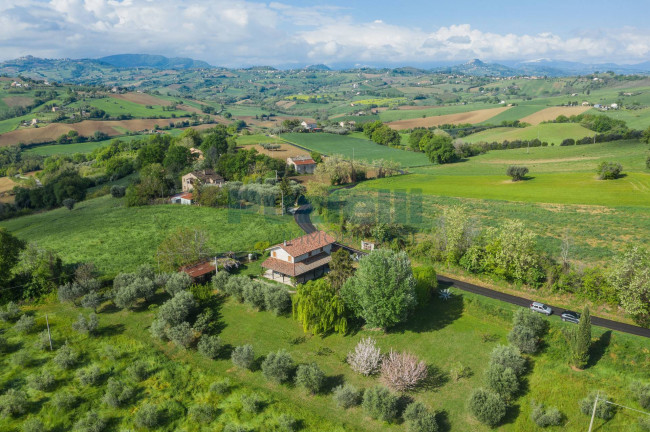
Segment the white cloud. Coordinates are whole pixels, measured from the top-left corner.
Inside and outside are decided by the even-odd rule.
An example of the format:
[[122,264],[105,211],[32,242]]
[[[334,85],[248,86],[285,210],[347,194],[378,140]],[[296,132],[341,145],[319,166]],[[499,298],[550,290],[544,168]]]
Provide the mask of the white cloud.
[[650,53],[650,31],[631,28],[599,30],[564,36],[551,33],[521,34],[485,32],[465,24],[452,25],[435,29],[421,29],[395,25],[381,19],[360,22],[346,15],[346,9],[326,6],[297,7],[278,2],[260,3],[248,0],[155,0],[3,0],[0,4],[0,59],[7,59],[29,54],[50,57],[95,57],[119,53],[153,53],[174,56],[188,56],[227,66],[262,64],[361,62],[394,63],[417,63],[444,60],[463,60],[474,57],[486,60],[527,59],[546,57],[566,60],[632,62],[645,60]]

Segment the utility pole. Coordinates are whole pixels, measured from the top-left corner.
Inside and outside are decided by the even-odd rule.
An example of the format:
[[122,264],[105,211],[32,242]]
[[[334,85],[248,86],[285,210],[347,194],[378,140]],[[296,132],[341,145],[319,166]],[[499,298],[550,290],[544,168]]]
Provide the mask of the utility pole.
[[593,431],[592,430],[595,417],[596,410],[599,396],[599,393],[597,393],[595,399],[593,408],[592,413],[589,429],[589,432]]
[[50,350],[53,351],[53,347],[52,342],[50,329],[49,322],[47,314],[45,316],[46,320],[48,335],[50,347]]
[[281,190],[281,202],[282,216],[284,216],[284,193],[282,189]]

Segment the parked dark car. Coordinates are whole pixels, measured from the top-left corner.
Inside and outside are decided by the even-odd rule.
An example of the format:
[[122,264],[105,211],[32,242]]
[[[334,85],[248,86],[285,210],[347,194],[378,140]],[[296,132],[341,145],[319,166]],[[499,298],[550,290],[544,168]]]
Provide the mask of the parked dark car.
[[580,320],[580,314],[576,312],[570,311],[566,311],[561,314],[561,317],[562,321],[578,324]]

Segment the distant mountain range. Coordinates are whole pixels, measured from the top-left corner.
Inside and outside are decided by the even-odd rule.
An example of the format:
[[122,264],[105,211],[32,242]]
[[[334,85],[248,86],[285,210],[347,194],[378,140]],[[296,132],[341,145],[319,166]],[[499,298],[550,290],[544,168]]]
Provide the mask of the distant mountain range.
[[119,54],[96,59],[101,62],[106,63],[119,68],[127,68],[144,67],[162,69],[188,69],[211,68],[213,67],[206,62],[187,58],[182,58],[178,57],[170,58],[160,55],[138,54]]
[[[545,59],[522,61],[505,61],[493,63],[488,63],[475,59],[458,65],[450,62],[431,62],[419,64],[403,65],[369,64],[365,65],[353,64],[335,64],[293,65],[277,66],[281,69],[300,69],[308,71],[315,71],[372,69],[392,72],[403,75],[420,75],[434,72],[499,77],[531,75],[557,77],[579,75],[610,71],[621,74],[650,74],[650,61],[632,65],[622,65],[611,63],[593,64]],[[0,73],[12,75],[23,74],[37,78],[79,83],[83,82],[88,83],[100,82],[109,75],[115,75],[118,69],[134,69],[138,68],[191,70],[192,69],[224,69],[215,67],[203,61],[177,57],[171,58],[160,55],[138,54],[120,54],[94,59],[44,59],[28,56],[17,59],[0,62]],[[250,70],[276,70],[275,67],[262,65],[246,68]]]

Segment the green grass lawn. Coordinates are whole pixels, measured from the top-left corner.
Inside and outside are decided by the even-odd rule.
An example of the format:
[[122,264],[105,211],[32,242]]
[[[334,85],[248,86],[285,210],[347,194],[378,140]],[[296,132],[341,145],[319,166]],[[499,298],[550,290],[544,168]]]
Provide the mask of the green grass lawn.
[[250,135],[241,135],[237,136],[237,145],[241,146],[248,145],[255,145],[261,143],[280,143],[283,141],[275,137],[271,137],[263,134],[252,134]]
[[586,145],[538,147],[490,151],[484,154],[473,157],[459,163],[417,168],[411,170],[416,173],[446,175],[504,175],[509,165],[524,165],[530,169],[530,175],[541,173],[567,173],[584,172],[595,173],[599,163],[603,161],[611,161],[621,163],[625,172],[648,172],[645,165],[645,158],[648,151],[647,144],[634,140],[591,144]]
[[[220,430],[224,423],[240,423],[256,431],[268,431],[279,414],[286,413],[302,421],[304,431],[406,431],[404,424],[387,424],[370,419],[360,407],[344,410],[335,406],[330,389],[342,382],[349,382],[362,389],[379,384],[379,378],[355,375],[343,359],[361,338],[372,336],[384,353],[391,349],[411,352],[427,362],[433,376],[429,386],[407,395],[436,411],[444,430],[486,432],[491,430],[477,422],[466,412],[466,400],[472,389],[482,386],[489,355],[497,344],[505,344],[511,312],[517,307],[452,289],[454,296],[448,301],[433,299],[430,304],[420,309],[403,325],[388,333],[360,329],[347,336],[331,335],[324,338],[305,335],[299,323],[288,317],[277,317],[267,312],[257,312],[232,300],[212,302],[218,317],[219,334],[226,348],[216,360],[205,359],[193,350],[182,350],[153,339],[147,331],[157,308],[145,306],[133,312],[114,309],[107,303],[99,315],[100,329],[97,337],[82,336],[71,330],[71,323],[77,319],[79,310],[51,299],[29,309],[35,314],[39,331],[45,327],[44,314],[48,315],[55,346],[60,347],[64,340],[83,354],[80,361],[72,370],[62,371],[51,362],[55,353],[37,350],[34,345],[37,335],[20,336],[6,324],[0,325],[9,343],[9,352],[1,357],[0,383],[25,389],[31,402],[27,414],[17,418],[0,418],[0,430],[16,430],[26,418],[37,417],[54,430],[68,430],[80,416],[92,409],[110,420],[111,429],[132,428],[134,415],[144,403],[154,403],[168,412],[158,430],[168,431],[183,430],[194,432]],[[572,371],[567,365],[566,348],[562,329],[571,326],[552,316],[550,333],[545,336],[546,346],[540,354],[531,357],[523,391],[518,395],[499,431],[537,431],[530,419],[530,401],[535,400],[558,408],[567,416],[562,431],[584,431],[590,418],[579,412],[578,401],[593,390],[605,391],[617,403],[639,408],[626,390],[634,380],[646,378],[650,361],[644,339],[593,328],[594,346],[589,367],[583,372]],[[233,346],[251,343],[258,359],[281,348],[286,349],[298,364],[316,362],[328,377],[323,393],[312,396],[291,385],[278,385],[265,380],[260,370],[248,371],[233,367],[228,355]],[[130,381],[125,369],[136,361],[143,361],[152,374],[137,386],[136,396],[122,408],[111,408],[101,403],[108,376]],[[623,411],[607,422],[596,420],[596,429],[605,432],[627,430],[634,431],[638,414]],[[26,388],[26,377],[47,369],[58,379],[53,389],[44,392]],[[188,409],[199,402],[217,407],[217,419],[203,426],[187,415]],[[97,386],[81,387],[74,377],[76,369],[97,365],[104,374]],[[260,414],[241,413],[240,395],[257,393],[266,403]],[[51,399],[62,392],[81,397],[78,407],[60,412],[52,406]],[[472,376],[457,381],[449,379],[449,370],[459,362],[471,368]],[[231,392],[221,396],[208,391],[210,384],[228,377],[233,385]],[[33,360],[29,366],[15,366],[13,359],[19,349]],[[160,294],[158,304],[167,297]]]
[[168,234],[182,227],[203,229],[209,234],[209,247],[216,252],[252,250],[254,244],[259,241],[268,241],[272,244],[296,236],[301,232],[291,217],[264,216],[242,211],[178,205],[160,205],[128,208],[124,206],[123,199],[114,199],[110,195],[78,203],[72,211],[63,208],[2,222],[0,226],[6,227],[20,238],[57,251],[65,263],[93,262],[99,270],[109,276],[120,272],[133,270],[141,263],[156,264],[155,253],[158,246]]
[[594,173],[531,174],[528,181],[513,182],[504,175],[463,176],[459,175],[452,176],[429,174],[415,174],[371,181],[363,184],[362,188],[398,190],[421,189],[422,194],[512,201],[610,206],[639,206],[650,207],[650,173],[629,173],[626,177],[616,180],[606,181],[597,179]]
[[103,110],[112,117],[116,117],[123,114],[129,114],[136,118],[148,118],[160,116],[166,118],[171,118],[172,114],[178,117],[190,116],[186,111],[179,110],[169,111],[163,111],[162,105],[152,105],[152,108],[148,108],[144,105],[120,99],[109,97],[104,98],[90,99],[79,101],[69,105],[70,108],[76,107],[80,107],[84,105],[89,105]]
[[347,158],[352,158],[368,162],[380,159],[392,160],[400,163],[402,167],[408,167],[430,165],[428,158],[422,153],[410,152],[380,145],[366,139],[356,138],[340,135],[321,133],[292,133],[288,134],[283,134],[282,138],[287,141],[298,145],[327,155],[340,154]]
[[541,124],[524,128],[495,128],[491,129],[464,137],[463,141],[472,143],[484,141],[485,142],[498,142],[518,140],[530,140],[538,138],[542,141],[558,145],[566,138],[580,139],[586,136],[592,136],[596,133],[578,124],[572,123],[566,123],[560,124],[550,123],[548,124]]

